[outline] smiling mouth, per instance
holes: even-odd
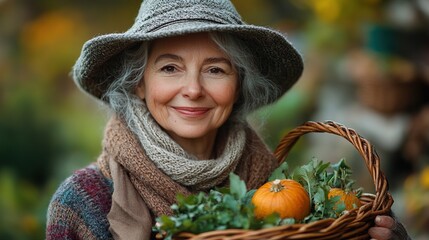
[[[181,114],[188,116],[201,116],[205,114],[209,111],[210,111],[210,108],[204,107],[173,107],[175,110]]]

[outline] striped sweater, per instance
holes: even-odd
[[[77,171],[63,182],[59,187],[53,196],[48,209],[48,216],[46,232],[46,240],[59,239],[67,240],[82,239],[88,240],[97,239],[113,239],[109,231],[109,225],[107,217],[111,207],[111,198],[113,190],[113,184],[111,180],[104,177],[95,165],[91,165],[87,167]]]

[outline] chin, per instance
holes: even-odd
[[[187,132],[185,133],[176,133],[176,137],[177,136],[181,138],[188,139],[198,139],[202,138],[208,134],[194,133]]]
[[[210,136],[212,132],[209,131],[196,129],[183,128],[176,131],[170,131],[170,134],[172,134],[178,137],[185,139],[199,139]]]

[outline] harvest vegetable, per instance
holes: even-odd
[[[338,204],[339,204],[343,203],[345,206],[345,210],[351,210],[355,208],[361,207],[361,203],[359,199],[354,191],[349,191],[339,188],[331,188],[328,195],[328,198],[332,198],[338,196],[339,200],[333,208],[337,208]]]
[[[161,238],[167,240],[172,239],[173,236],[182,232],[199,233],[217,230],[230,229],[258,229],[297,223],[308,223],[328,218],[337,218],[346,210],[349,200],[339,195],[329,195],[330,190],[337,188],[355,194],[358,199],[362,190],[351,188],[354,182],[351,178],[351,171],[343,159],[336,163],[325,163],[313,158],[309,163],[301,166],[290,172],[287,163],[283,162],[271,175],[268,182],[258,189],[247,190],[245,183],[236,174],[230,173],[230,185],[226,188],[213,189],[207,193],[202,192],[188,196],[178,195],[176,204],[171,207],[174,212],[173,216],[159,216],[153,230],[159,233]],[[361,206],[359,201],[354,202],[350,201],[353,206]]]
[[[344,160],[342,160],[336,164],[332,165],[333,170],[333,175],[330,180],[329,183],[331,187],[329,191],[328,197],[329,199],[337,197],[337,200],[334,206],[335,211],[341,205],[342,208],[349,211],[353,209],[361,206],[361,203],[358,197],[361,193],[361,189],[353,190],[353,185],[355,182],[351,178],[352,170],[346,165]]]
[[[310,213],[310,200],[308,194],[301,184],[293,180],[287,179],[281,180],[277,179],[266,183],[257,190],[253,196],[252,202],[255,207],[254,213],[257,218],[263,218],[277,212],[281,218],[293,218],[299,221],[303,219]]]
[[[300,183],[305,188],[309,195],[312,208],[309,215],[304,218],[301,222],[306,223],[328,218],[336,218],[342,214],[346,208],[346,204],[341,198],[341,196],[329,196],[329,193],[332,188],[338,188],[346,191],[347,192],[353,192],[358,199],[363,189],[353,189],[354,182],[351,177],[352,171],[343,158],[337,163],[322,162],[314,157],[310,162],[297,168],[290,172],[288,164],[284,162],[273,172],[269,179],[272,180],[279,178],[287,178],[292,179]],[[360,202],[356,203],[356,207],[360,206]]]

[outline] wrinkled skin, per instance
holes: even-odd
[[[399,240],[406,239],[404,240],[410,239],[404,227],[399,223],[392,217],[383,215],[384,216],[377,216],[375,219],[375,226],[371,228],[370,228],[368,232],[371,237],[371,239],[382,240]]]

